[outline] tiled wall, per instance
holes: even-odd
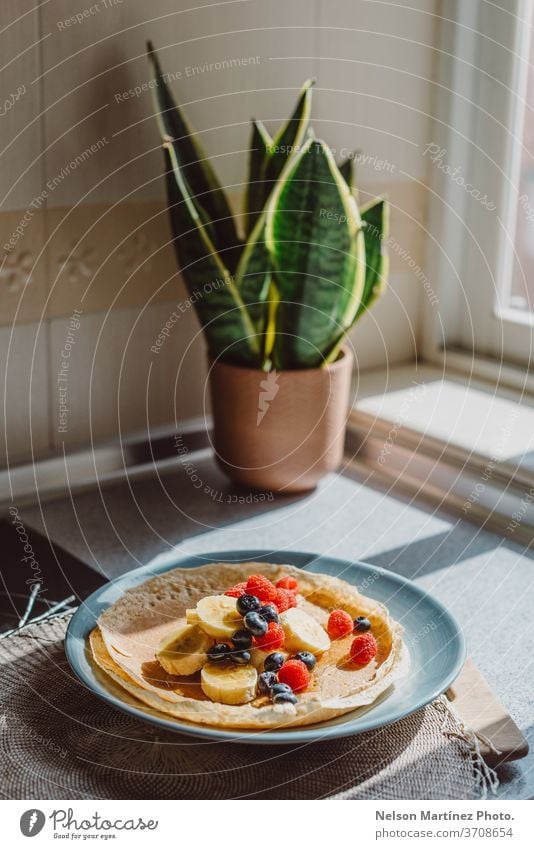
[[[360,367],[411,358],[417,340],[422,291],[416,268],[423,263],[426,158],[423,154],[431,105],[434,26],[433,2],[411,0],[405,4],[362,0],[239,0],[187,3],[182,0],[49,0],[2,0],[0,15],[1,94],[0,215],[0,342],[7,433],[0,443],[0,462],[11,464],[202,413],[204,405],[204,350],[192,310],[185,311],[156,356],[150,348],[184,293],[170,248],[157,133],[154,125],[144,49],[146,37],[154,41],[175,87],[232,197],[238,198],[242,189],[251,115],[262,117],[272,128],[287,117],[303,79],[318,77],[313,120],[316,130],[338,151],[360,149],[359,178],[361,198],[387,189],[393,205],[392,231],[399,246],[392,251],[392,288],[373,313],[359,324],[354,337]]]

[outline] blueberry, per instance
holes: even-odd
[[[288,692],[279,692],[273,695],[273,701],[275,704],[286,703],[296,704],[298,700],[292,691]]]
[[[260,637],[264,636],[268,630],[268,623],[255,611],[249,611],[244,618],[244,623],[245,627],[253,636]]]
[[[273,622],[278,623],[279,619],[278,612],[272,604],[267,604],[260,607],[259,613],[268,623]]]
[[[252,644],[252,636],[247,630],[243,628],[235,632],[232,638],[232,642],[235,647],[240,650],[246,650],[250,648]]]
[[[262,672],[258,677],[258,688],[261,693],[266,694],[270,694],[273,687],[277,682],[276,674],[273,672],[266,671],[268,672]]]
[[[274,652],[266,657],[264,663],[264,669],[269,672],[275,672],[280,669],[284,662],[285,658],[283,654],[279,652]]]
[[[299,660],[304,663],[309,671],[313,670],[316,664],[316,658],[314,654],[308,651],[301,651],[295,655],[295,659]]]
[[[365,617],[361,616],[354,619],[354,631],[363,632],[368,632],[371,628],[371,622]]]
[[[208,650],[207,653],[208,659],[213,663],[221,663],[228,659],[228,655],[231,650],[227,644],[223,643],[217,643]]]
[[[251,653],[248,651],[242,650],[244,651],[235,651],[231,652],[229,656],[231,660],[234,664],[241,665],[245,665],[249,663],[251,659]]]
[[[292,688],[287,684],[281,683],[277,683],[272,686],[272,696],[283,693],[288,694],[292,694]]]
[[[253,611],[257,611],[261,608],[261,603],[257,597],[249,594],[244,595],[239,597],[236,604],[237,610],[243,617],[249,612]]]

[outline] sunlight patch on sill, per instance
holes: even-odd
[[[362,374],[353,387],[354,402],[351,423],[358,426],[361,431],[367,428],[369,432],[379,424],[388,424],[398,432],[437,444],[464,456],[473,455],[534,472],[534,404],[531,399],[521,398],[513,392],[495,392],[493,388],[479,381],[466,382],[466,377],[451,375],[446,376],[436,367],[410,365],[396,367],[388,371]]]

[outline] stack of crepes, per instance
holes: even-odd
[[[181,721],[227,728],[268,729],[312,724],[325,721],[373,702],[391,686],[400,673],[402,655],[402,627],[392,619],[384,605],[361,594],[355,587],[339,578],[298,569],[289,565],[247,562],[239,564],[214,563],[195,568],[173,569],[129,590],[99,617],[97,626],[90,635],[90,648],[93,660],[108,679],[128,694],[152,709]],[[350,638],[337,639],[318,660],[310,685],[299,697],[296,704],[274,704],[264,696],[259,695],[247,704],[231,705],[214,702],[207,697],[200,686],[200,675],[176,676],[165,671],[155,656],[161,641],[186,620],[186,611],[193,609],[202,598],[220,594],[258,571],[274,582],[285,576],[294,576],[298,582],[297,605],[325,627],[331,609],[341,608],[354,617],[365,616],[370,622],[379,649],[372,662],[362,667],[352,664],[348,655]]]

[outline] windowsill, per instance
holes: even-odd
[[[354,404],[349,426],[350,449],[356,454],[355,463],[363,468],[384,486],[402,490],[407,494],[426,499],[523,542],[531,542],[534,531],[534,400],[511,389],[498,389],[483,380],[474,380],[466,374],[447,372],[433,365],[411,363],[356,376],[353,388]]]
[[[470,380],[459,374],[445,374],[434,366],[413,364],[394,367],[387,371],[374,371],[360,376],[353,388],[356,398],[352,420],[371,425],[377,421],[387,422],[419,442],[422,438],[459,459],[481,463],[495,458],[499,465],[508,469],[508,478],[512,471],[526,474],[534,478],[534,400],[520,396],[512,390],[495,390],[481,381]]]

